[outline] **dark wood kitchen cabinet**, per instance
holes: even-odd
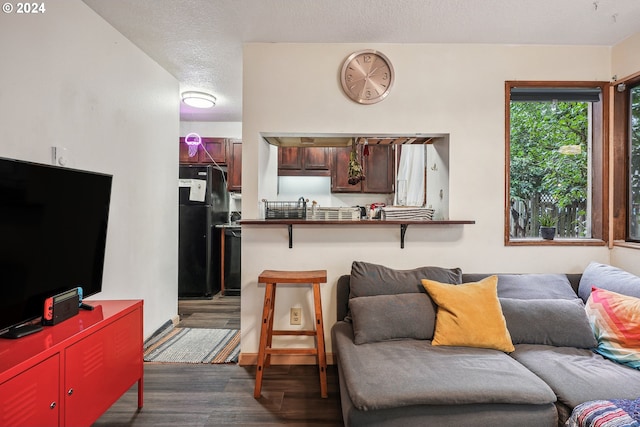
[[[242,140],[230,139],[228,145],[228,150],[229,154],[228,159],[228,168],[227,185],[228,191],[241,192],[242,184]]]
[[[358,158],[362,163],[363,171],[366,179],[355,185],[348,184],[348,176],[351,147],[337,147],[333,148],[333,165],[331,179],[331,191],[338,193],[392,193],[395,191],[394,182],[394,166],[395,162],[394,155],[394,146],[390,145],[368,145],[369,156],[362,156],[363,146],[357,146]]]
[[[278,176],[331,176],[331,149],[327,147],[278,147]]]
[[[202,144],[206,152],[202,148],[199,154],[201,163],[213,163],[214,161],[220,165],[227,164],[227,139],[223,138],[202,138]]]
[[[193,157],[189,157],[188,146],[185,141],[185,138],[181,137],[179,139],[179,164],[195,164],[199,163],[199,152],[202,147],[198,147],[198,149]]]
[[[181,137],[179,141],[180,150],[179,151],[179,159],[180,163],[195,164],[213,164],[214,160],[219,165],[227,165],[227,139],[223,138],[202,137],[202,145],[198,147],[197,154],[190,158],[188,151],[188,146],[185,141],[185,138]]]

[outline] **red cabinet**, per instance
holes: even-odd
[[[46,426],[54,426],[59,424],[60,403],[59,392],[59,355],[56,354],[30,367],[11,379],[0,385],[0,426],[24,427],[31,426],[35,427]]]
[[[138,382],[138,408],[142,407],[143,364],[142,301],[85,301],[96,308],[91,311],[82,311],[77,315],[55,326],[47,327],[41,332],[16,340],[3,340],[0,345],[0,425],[23,426],[89,426],[96,420],[134,384]]]
[[[104,328],[88,336],[65,350],[64,399],[65,425],[70,426],[90,425],[97,419],[130,388],[137,378],[141,377],[142,356],[141,352],[142,338],[138,313],[133,312],[115,321],[108,328]]]

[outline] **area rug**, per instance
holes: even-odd
[[[190,328],[174,328],[167,333],[159,337],[144,350],[144,362],[173,363],[209,363],[213,364],[236,363],[240,349],[240,331],[236,329],[212,329]]]

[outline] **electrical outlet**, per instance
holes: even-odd
[[[290,324],[293,325],[301,325],[301,308],[299,307],[292,307],[290,310]]]

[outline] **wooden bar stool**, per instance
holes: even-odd
[[[272,354],[300,355],[317,355],[317,361],[319,368],[321,393],[321,397],[327,398],[326,357],[320,287],[320,283],[327,283],[327,270],[296,271],[263,270],[258,279],[258,283],[266,283],[256,375],[254,398],[260,398],[264,368],[269,367]],[[273,330],[273,325],[277,283],[286,284],[312,284],[314,301],[315,321],[315,330]],[[315,348],[272,348],[272,339],[273,335],[315,336]]]

